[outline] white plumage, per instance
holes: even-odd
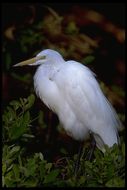
[[[40,65],[37,70],[34,77],[34,84],[35,90],[37,94],[44,103],[57,114],[60,121],[67,133],[75,139],[83,141],[88,138],[90,133],[93,133],[96,143],[97,147],[104,152],[104,143],[110,147],[119,141],[118,131],[122,126],[122,125],[114,109],[102,92],[100,88],[98,83],[95,78],[95,74],[87,67],[75,61],[65,61],[61,55],[57,52],[53,50],[47,49],[39,53],[36,57],[26,61],[20,62],[14,66],[33,65]]]
[[[98,148],[104,151],[103,145],[106,144],[110,147],[115,143],[118,143],[118,129],[121,125],[121,123],[117,116],[115,111],[109,102],[103,94],[95,77],[93,72],[85,66],[75,61],[65,61],[59,53],[53,50],[47,49],[38,54],[37,56],[44,56],[47,58],[44,60],[39,60],[34,64],[40,64],[35,74],[34,79],[34,83],[35,89],[37,94],[44,103],[57,114],[60,121],[67,133],[75,139],[83,141],[88,137],[90,132],[92,132],[96,141]]]

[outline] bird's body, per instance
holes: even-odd
[[[37,55],[35,64],[30,65],[40,65],[37,70],[34,77],[34,85],[36,93],[45,104],[58,115],[58,117],[62,125],[68,134],[74,138],[74,139],[83,141],[88,138],[90,133],[93,133],[98,148],[104,151],[104,144],[107,144],[110,148],[113,144],[118,143],[118,129],[121,125],[121,123],[117,116],[115,111],[109,102],[103,94],[100,88],[98,83],[95,78],[95,74],[89,69],[85,66],[75,61],[65,61],[59,53],[53,50],[48,49],[43,51]],[[45,60],[42,60],[41,57],[45,57]]]
[[[53,63],[53,54],[52,57],[52,62],[50,59],[46,62],[39,66],[34,77],[34,83],[35,89],[37,94],[44,103],[57,114],[62,125],[68,134],[74,138],[74,139],[83,141],[88,137],[90,132],[92,132],[96,141],[98,148],[103,149],[103,145],[106,144],[111,147],[114,143],[118,143],[118,136],[117,127],[120,127],[120,122],[113,108],[103,94],[95,78],[94,73],[85,66],[75,61],[65,61],[61,56],[56,54]]]

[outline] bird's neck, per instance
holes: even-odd
[[[57,69],[61,67],[61,66],[65,64],[65,62],[63,58],[61,56],[59,59],[59,62],[58,59],[54,59],[50,61],[51,60],[47,60],[44,64],[48,67],[50,67],[50,69]]]
[[[55,62],[46,62],[43,64],[38,68],[38,72],[42,73],[42,75],[46,76],[46,77],[51,79],[49,80],[54,80],[54,79],[57,75],[58,73],[64,65],[64,64],[63,60],[62,62],[57,62],[59,61]]]

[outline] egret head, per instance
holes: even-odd
[[[29,59],[25,61],[23,61],[13,66],[16,66],[14,67],[19,66],[29,65],[31,66],[38,65],[42,65],[40,64],[48,62],[52,63],[51,62],[53,63],[64,61],[62,56],[57,52],[55,50],[47,49],[42,51],[41,51],[36,57]]]

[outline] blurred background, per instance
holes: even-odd
[[[125,58],[124,60],[125,49],[124,45],[125,39],[125,5],[122,3],[84,3],[80,4],[44,3],[3,3],[2,6],[2,113],[10,101],[28,97],[31,93],[35,94],[33,86],[33,76],[37,68],[27,66],[22,68],[12,68],[13,65],[21,61],[31,58],[44,49],[53,49],[59,51],[66,60],[72,59],[81,62],[90,68],[95,73],[98,80],[103,91],[117,111],[121,120],[124,125],[124,114],[125,106],[124,101],[125,93],[124,89],[125,81]],[[66,150],[72,153],[77,152],[78,143],[65,134],[65,132],[60,128],[58,120],[55,114],[54,114],[36,97],[34,105],[31,109],[31,114],[32,118],[39,118],[32,122],[31,131],[35,136],[34,140],[27,143],[28,153],[42,151],[47,159],[55,159]]]

